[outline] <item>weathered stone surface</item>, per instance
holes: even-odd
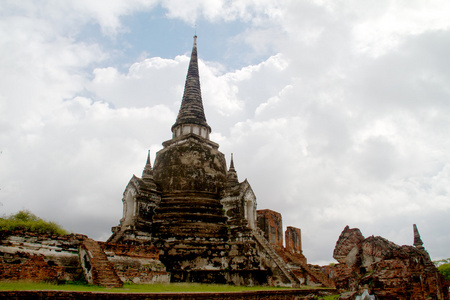
[[[367,268],[373,264],[383,260],[391,258],[397,256],[400,250],[399,246],[381,237],[374,237],[372,236],[367,238],[361,242],[361,249],[359,255],[360,259],[360,263],[361,267]]]
[[[428,254],[422,247],[406,246],[399,246],[381,237],[369,237],[362,240],[362,235],[358,229],[351,229],[347,226],[339,238],[334,251],[334,256],[340,263],[335,266],[331,273],[338,289],[356,291],[360,294],[365,289],[378,298],[383,299],[449,299],[448,286],[444,279],[432,262]]]
[[[170,283],[170,273],[166,271],[166,267],[159,259],[159,250],[155,247],[151,245],[141,245],[119,244],[103,243],[99,242],[100,246],[114,267],[116,273],[124,283],[130,282],[138,284],[161,283]]]
[[[257,210],[257,218],[258,228],[262,230],[266,239],[273,245],[279,247],[283,248],[283,238],[282,219],[281,214],[272,210],[267,209],[263,210]]]
[[[346,226],[340,236],[337,242],[333,253],[333,257],[340,263],[345,263],[350,266],[356,264],[357,260],[361,242],[364,240],[364,236],[361,234],[360,230],[356,228],[350,230],[349,226]]]
[[[285,232],[285,237],[286,251],[287,251],[293,254],[302,254],[301,233],[301,232],[300,228],[296,228],[291,226],[287,226],[287,228]]]
[[[107,287],[120,287],[124,284],[118,276],[114,267],[114,266],[108,259],[102,248],[100,247],[99,243],[89,238],[85,238],[80,246],[79,253],[81,265],[86,279],[89,284],[92,284]]]
[[[73,235],[59,236],[18,230],[16,231],[2,231],[0,234],[1,239],[0,244],[0,280],[29,280],[38,282],[44,280],[57,282],[62,281],[76,281],[83,277],[81,268],[79,263],[78,248],[85,236],[79,235]]]
[[[423,248],[423,243],[422,241],[418,230],[416,224],[413,224],[414,240],[414,241],[413,245],[418,248]]]
[[[217,194],[224,188],[227,180],[226,176],[227,172],[225,159],[223,154],[214,147],[213,143],[202,138],[194,134],[180,137],[167,142],[165,147],[157,153],[154,166],[154,178],[163,193],[190,192],[194,191],[199,192],[207,192]]]
[[[113,283],[102,281],[110,275],[106,265],[114,266],[114,270],[123,282],[148,283],[163,282],[167,284],[170,280],[170,273],[166,272],[165,267],[159,259],[159,250],[152,246],[146,245],[137,246],[124,244],[113,244],[93,241],[82,235],[73,235],[58,236],[20,230],[15,232],[7,231],[1,232],[0,255],[0,280],[15,280],[48,281],[56,282],[85,280],[90,283],[108,286],[119,286],[119,282]],[[99,246],[96,250],[80,246],[88,240]],[[99,262],[100,251],[104,254],[103,260]],[[83,266],[88,272],[83,276]]]
[[[240,230],[246,230],[246,228],[252,229],[256,229],[256,197],[250,185],[246,179],[244,182],[235,184],[229,182],[222,194],[220,201],[223,207],[225,216],[227,217],[227,225],[229,225],[231,230],[236,232],[238,235]],[[232,239],[235,234],[231,234]]]
[[[207,123],[203,107],[200,84],[200,79],[199,75],[197,51],[196,36],[194,38],[194,43],[187,75],[185,83],[185,87],[181,105],[176,122],[172,127],[172,131],[175,131],[179,127],[183,125],[191,125],[193,124],[208,128],[208,135],[211,130]]]
[[[269,241],[271,241],[270,246],[283,261],[287,265],[282,267],[288,274],[286,277],[292,276],[302,284],[305,284],[309,286],[317,286],[334,287],[334,282],[330,280],[326,272],[323,272],[320,267],[309,265],[308,266],[306,257],[303,255],[301,245],[301,232],[299,228],[292,227],[288,226],[285,233],[286,241],[286,247],[283,247],[283,235],[281,234],[282,226],[282,218],[280,213],[270,210],[258,210],[258,226],[265,238]]]
[[[149,243],[151,236],[148,230],[152,225],[155,209],[161,201],[161,192],[157,190],[156,184],[153,178],[153,171],[150,164],[150,152],[147,158],[147,162],[143,172],[142,179],[133,175],[123,194],[123,217],[120,221],[119,226],[113,227],[113,234],[107,241],[114,244],[120,240],[123,244],[130,242]]]

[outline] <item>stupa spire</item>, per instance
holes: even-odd
[[[150,157],[150,150],[148,150],[148,155],[145,167],[144,168],[142,175],[142,178],[145,179],[152,178],[153,180],[153,171],[151,166]]]
[[[423,243],[422,241],[418,230],[416,224],[413,224],[414,239],[414,243],[413,245],[417,248],[425,248],[423,247]]]
[[[233,186],[239,184],[237,173],[234,167],[233,154],[231,154],[230,168],[229,169],[227,173],[227,181],[229,186]]]
[[[230,169],[228,170],[233,171],[231,170],[235,171],[233,157],[233,153],[231,153],[231,154]]]
[[[210,126],[207,124],[202,101],[198,64],[197,51],[197,37],[195,34],[191,57],[185,84],[184,93],[181,105],[176,122],[172,127],[173,137],[174,137],[188,133],[196,133],[204,137],[208,137],[211,130]],[[201,134],[203,128],[204,134]],[[190,126],[187,130],[186,128]]]

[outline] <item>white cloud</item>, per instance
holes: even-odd
[[[179,95],[183,93],[184,80],[189,60],[187,56],[178,56],[174,59],[163,59],[158,57],[150,58],[134,63],[129,69],[127,74],[121,74],[116,68],[110,67],[93,69],[94,78],[91,83],[87,85],[89,90],[94,93],[98,98],[109,102],[115,107],[135,107],[140,108],[159,104],[163,104],[172,107],[175,101],[179,101],[180,97]],[[174,109],[179,109],[175,105]]]
[[[310,262],[330,261],[335,242],[344,226],[360,227],[365,235],[381,235],[398,243],[412,243],[411,224],[416,223],[433,258],[444,258],[450,242],[448,234],[450,160],[449,95],[450,64],[447,58],[450,41],[447,3],[435,2],[427,5],[420,2],[380,1],[368,7],[368,2],[300,1],[200,1],[194,2],[162,1],[169,18],[180,19],[190,24],[199,18],[223,26],[236,20],[245,25],[241,33],[223,39],[249,43],[253,50],[239,55],[265,55],[261,62],[230,71],[218,62],[200,60],[200,72],[206,116],[213,130],[213,137],[227,156],[232,151],[240,180],[248,178],[258,198],[258,207],[281,211],[285,224],[302,228],[304,251]],[[75,1],[62,3],[47,2],[40,8],[32,2],[11,3],[1,8],[0,31],[0,114],[0,151],[0,200],[6,213],[25,207],[44,217],[61,222],[68,229],[98,237],[107,237],[109,228],[119,221],[122,211],[120,197],[132,173],[139,175],[145,162],[147,148],[151,148],[153,158],[162,141],[170,139],[170,130],[180,104],[189,58],[183,55],[168,59],[152,57],[136,62],[126,71],[119,70],[111,55],[114,50],[77,35],[86,24],[98,24],[104,34],[113,37],[127,30],[122,23],[124,16],[152,9],[156,1],[96,2]]]
[[[151,128],[160,124],[170,126],[165,118],[174,119],[173,113],[162,104],[158,103],[140,110],[131,108],[113,109],[103,102],[94,102],[89,98],[81,97],[90,79],[89,67],[106,59],[108,55],[101,46],[95,43],[75,39],[72,35],[90,20],[71,5],[82,5],[81,1],[58,3],[10,2],[2,7],[0,25],[0,46],[2,53],[0,60],[0,108],[2,115],[0,141],[2,167],[0,171],[1,192],[0,201],[4,212],[13,212],[23,208],[31,210],[40,216],[60,222],[69,229],[80,232],[90,232],[94,235],[104,234],[104,229],[91,227],[92,220],[105,219],[111,214],[120,216],[120,198],[122,186],[131,175],[133,168],[139,172],[142,167],[135,152],[144,153],[140,159],[145,160],[145,149],[149,146],[155,150],[159,148],[160,141],[167,136],[158,132],[142,136],[141,128]],[[120,24],[103,20],[101,25],[111,29],[110,33],[117,29]],[[105,8],[86,5],[92,11]],[[111,204],[109,200],[117,197],[119,201]],[[117,155],[122,159],[111,164]]]
[[[422,34],[427,31],[448,30],[450,25],[448,18],[448,13],[450,10],[450,4],[446,1],[434,1],[427,3],[420,1],[405,1],[388,1],[384,3],[378,3],[361,10],[363,14],[361,18],[361,22],[355,26],[354,31],[356,50],[375,56],[381,55],[395,49],[410,36]],[[372,10],[373,6],[378,6],[378,9]]]
[[[167,9],[167,16],[171,18],[176,18],[181,19],[193,26],[199,18],[203,18],[211,22],[229,21],[240,20],[251,22],[259,22],[261,18],[265,18],[265,16],[271,16],[275,15],[280,5],[277,1],[263,0],[265,1],[257,0],[234,1],[222,0],[217,0],[213,1],[207,0],[197,0],[188,2],[180,0],[167,0],[161,2],[162,6]]]

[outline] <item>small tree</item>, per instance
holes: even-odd
[[[438,269],[443,276],[444,276],[446,280],[450,280],[450,263],[446,263],[448,264],[443,264],[438,267]]]
[[[10,230],[23,229],[29,231],[35,231],[43,233],[50,233],[60,235],[64,235],[69,233],[55,222],[47,221],[43,220],[27,210],[22,210],[17,213],[12,215],[0,218],[0,230]]]

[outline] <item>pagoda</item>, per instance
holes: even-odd
[[[153,168],[150,161],[150,151],[141,178],[133,175],[123,194],[123,216],[119,225],[112,228],[113,233],[107,242],[156,246],[160,251],[160,259],[171,274],[171,282],[194,282],[225,283],[241,285],[269,284],[273,285],[298,286],[298,280],[274,249],[263,232],[257,226],[256,196],[247,180],[239,182],[232,156],[228,171],[224,154],[219,151],[219,145],[210,140],[211,127],[207,123],[203,106],[198,65],[197,48],[197,37],[195,36],[181,105],[176,121],[171,128],[172,138],[162,143],[163,149],[157,152]]]

